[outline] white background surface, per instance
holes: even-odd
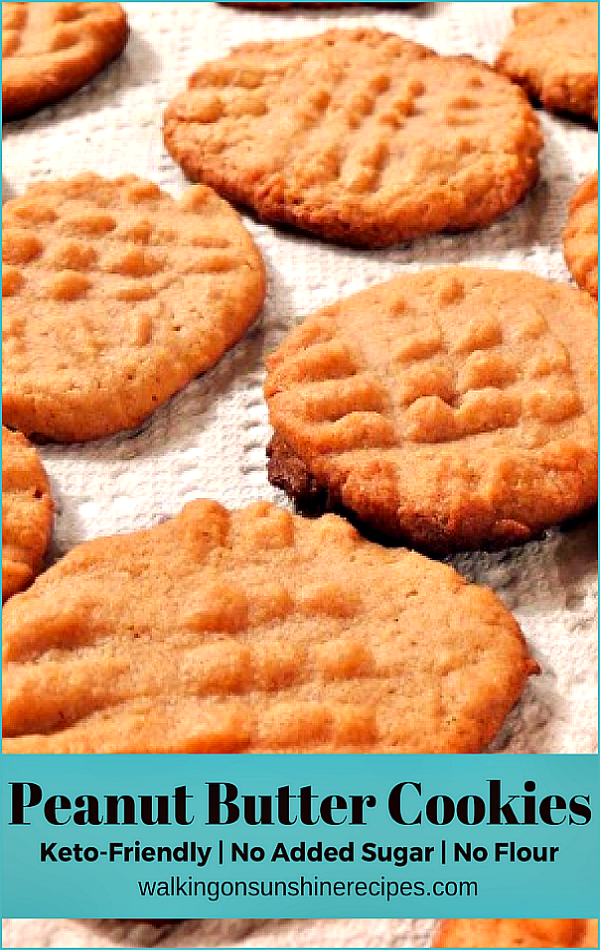
[[[52,557],[57,558],[83,539],[147,526],[177,512],[188,499],[209,496],[233,507],[260,498],[284,499],[266,483],[265,448],[269,434],[261,390],[264,356],[301,317],[332,301],[403,272],[443,263],[472,263],[526,269],[547,277],[568,281],[560,240],[567,204],[579,181],[597,167],[597,134],[586,126],[541,114],[546,141],[541,180],[526,201],[491,228],[466,235],[427,239],[387,251],[367,252],[331,247],[307,236],[279,232],[246,219],[267,261],[271,289],[261,322],[217,368],[188,387],[137,432],[82,446],[45,446],[41,451],[52,481],[58,512]],[[244,40],[307,35],[329,26],[377,25],[449,53],[468,53],[491,62],[509,27],[511,3],[428,3],[412,10],[367,9],[265,14],[206,3],[126,3],[132,31],[125,55],[79,94],[48,110],[3,128],[5,197],[22,192],[30,182],[91,170],[110,176],[132,171],[153,180],[178,195],[186,182],[163,148],[161,130],[163,109],[194,69]],[[518,618],[543,669],[493,747],[497,752],[590,752],[596,749],[597,541],[595,515],[515,552],[455,559],[458,570],[494,588]],[[4,947],[289,947],[426,947],[430,921],[316,921],[198,921],[157,929],[144,924],[61,921],[5,921]]]

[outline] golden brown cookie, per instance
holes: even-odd
[[[2,427],[2,597],[3,601],[27,587],[38,572],[50,538],[53,508],[47,476],[35,450],[22,435],[10,431]]]
[[[164,130],[166,147],[191,179],[203,181],[234,201],[249,206],[265,221],[291,224],[333,241],[360,246],[385,246],[434,232],[484,226],[515,205],[529,189],[538,175],[537,157],[542,141],[536,117],[521,91],[484,65],[468,57],[442,57],[420,45],[374,29],[334,30],[308,38],[245,44],[222,59],[205,65],[190,79],[188,90],[174,99],[166,111]]]
[[[344,521],[332,515],[310,522],[263,502],[232,514],[212,501],[189,504],[177,518],[150,530],[86,543],[70,553],[3,612],[3,723],[6,752],[90,753],[373,752],[477,752],[496,734],[537,665],[531,660],[517,624],[491,591],[468,584],[449,567],[403,550],[389,550],[366,542]]]
[[[505,546],[527,539],[593,505],[597,497],[597,308],[589,296],[567,285],[555,284],[526,273],[456,267],[437,268],[382,284],[326,308],[297,327],[270,358],[265,393],[276,438],[270,479],[295,495],[322,493],[328,507],[343,506],[365,525],[423,548],[438,551]],[[287,478],[291,456],[295,461],[292,480]]]
[[[436,936],[433,946],[437,948],[515,948],[560,947],[577,948],[598,947],[598,920],[562,919],[490,919],[488,920],[448,920],[443,923]]]
[[[137,425],[197,375],[211,368],[243,335],[260,310],[265,295],[265,275],[261,256],[236,212],[206,186],[192,187],[178,202],[150,182],[129,175],[110,181],[89,173],[68,180],[32,185],[24,197],[7,202],[3,209],[3,420],[12,427],[60,441],[92,440]]]
[[[124,11],[119,3],[74,2],[56,3],[30,2],[2,2],[2,107],[4,120],[25,115],[63,98],[80,88],[122,52],[127,40],[127,23]]]
[[[566,262],[577,284],[597,299],[598,295],[598,195],[597,191],[598,177],[597,172],[584,181],[577,191],[570,205],[568,221],[564,236],[564,249]]]
[[[513,12],[514,26],[496,62],[496,68],[523,87],[546,108],[553,111],[565,111],[591,118],[598,122],[598,4],[594,2],[543,2],[519,7]]]

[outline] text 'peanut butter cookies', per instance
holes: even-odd
[[[585,180],[577,191],[570,205],[568,221],[564,236],[564,249],[566,262],[574,278],[579,286],[597,298],[598,293],[598,177],[597,172]]]
[[[327,507],[344,506],[366,525],[422,547],[440,552],[515,544],[593,505],[597,497],[597,307],[589,296],[569,286],[552,283],[524,273],[454,267],[427,271],[372,288],[319,312],[294,330],[270,359],[265,392],[276,437],[272,447],[271,480],[302,500],[320,495]]]
[[[452,569],[403,550],[390,551],[362,540],[346,522],[331,515],[316,521],[301,519],[264,502],[232,514],[213,502],[195,502],[173,520],[146,532],[94,541],[77,548],[4,609],[3,726],[6,752],[122,753],[343,752],[477,752],[495,735],[535,669],[516,623],[490,591],[466,583]]]
[[[127,38],[127,23],[124,11],[119,3],[74,2],[57,3],[27,2],[2,2],[2,107],[4,120],[28,114],[46,105],[56,102],[80,88],[122,52]]]
[[[35,450],[22,435],[13,433],[2,426],[2,601],[27,587],[38,572],[50,538],[53,508],[47,476]]]
[[[196,185],[177,201],[151,183],[128,175],[110,182],[94,174],[83,174],[71,180],[33,185],[23,197],[6,203],[3,209],[3,414],[7,425],[59,441],[91,440],[135,426],[197,375],[211,368],[243,335],[260,310],[265,295],[265,276],[261,256],[236,212],[210,189]]]
[[[433,944],[437,948],[529,948],[548,947],[585,948],[598,946],[598,920],[568,919],[483,919],[481,920],[448,920],[443,923]]]
[[[537,120],[522,91],[470,57],[442,57],[427,48],[372,28],[347,31],[334,30],[309,38],[246,44],[222,59],[205,65],[190,79],[188,91],[178,96],[166,110],[164,132],[167,148],[189,177],[209,184],[226,197],[251,207],[263,220],[295,225],[327,239],[360,246],[386,246],[428,233],[486,225],[517,203],[532,185],[538,174],[537,156],[542,143]]]
[[[553,111],[564,111],[588,117],[598,122],[598,6],[597,2],[542,2],[517,8],[513,13],[514,26],[496,62],[496,68],[523,87],[546,108]]]

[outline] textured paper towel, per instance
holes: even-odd
[[[596,168],[597,135],[585,126],[542,114],[546,144],[541,182],[521,206],[490,228],[471,234],[428,239],[387,251],[363,252],[329,246],[307,236],[285,233],[248,221],[270,269],[270,293],[261,322],[213,372],[194,382],[136,433],[82,446],[48,446],[42,449],[58,506],[53,559],[83,539],[145,527],[177,512],[188,499],[205,496],[235,507],[263,497],[284,500],[266,483],[265,448],[269,434],[261,392],[264,356],[293,324],[320,306],[402,272],[442,263],[475,263],[530,270],[540,275],[567,280],[560,239],[568,200],[583,176]],[[373,23],[448,53],[469,53],[490,62],[507,31],[512,3],[428,3],[407,11],[364,8],[278,14],[244,12],[211,3],[125,3],[133,30],[125,56],[84,90],[59,105],[3,129],[5,194],[19,194],[30,182],[90,169],[110,176],[133,171],[179,194],[186,185],[180,172],[164,151],[161,134],[162,110],[201,61],[214,58],[243,40],[306,35],[335,24],[350,26]],[[493,748],[500,752],[592,752],[596,746],[596,653],[597,613],[595,516],[567,530],[552,532],[545,540],[506,554],[460,557],[454,562],[461,572],[494,588],[518,618],[545,672],[531,686]],[[157,930],[138,924],[61,921],[5,921],[4,946],[11,947],[238,947],[426,947],[431,921],[248,921],[190,922]]]

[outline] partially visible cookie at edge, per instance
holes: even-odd
[[[189,504],[177,517],[149,530],[90,542],[75,548],[3,612],[3,723],[5,752],[72,753],[443,753],[480,751],[496,734],[537,667],[514,619],[490,590],[469,584],[449,567],[404,550],[388,550],[363,540],[346,522],[331,515],[312,522],[263,502],[232,513],[212,501]]]
[[[178,201],[152,183],[129,175],[110,181],[90,173],[67,180],[35,184],[22,196],[3,206],[3,413],[6,424],[27,434],[37,434],[60,442],[94,439],[134,427],[199,374],[211,368],[242,337],[260,312],[265,296],[265,272],[261,255],[237,213],[208,187],[191,186]]]
[[[573,198],[570,205],[567,225],[563,236],[565,258],[570,271],[579,286],[597,299],[598,295],[598,178],[597,171],[582,183]]]
[[[445,920],[438,930],[433,944],[435,948],[528,948],[548,947],[585,948],[598,946],[598,919],[485,919],[475,920]]]
[[[519,7],[513,12],[514,27],[496,61],[496,68],[523,87],[546,108],[552,111],[567,112],[590,118],[597,123],[598,117],[598,4],[594,2],[543,2]]]
[[[84,85],[123,51],[127,40],[128,30],[125,12],[119,3],[106,2],[82,3],[2,2],[2,111],[4,120],[24,116],[64,98]]]
[[[274,437],[270,470],[271,480],[314,508],[346,508],[363,525],[395,540],[441,554],[468,549],[504,547],[527,541],[541,532],[592,507],[597,501],[597,307],[587,294],[568,285],[553,283],[526,273],[462,267],[433,268],[376,286],[319,311],[293,330],[269,359],[265,390]]]
[[[166,147],[190,179],[204,182],[235,202],[248,206],[264,221],[292,225],[341,244],[371,247],[386,246],[432,233],[486,226],[514,206],[536,182],[542,138],[535,113],[521,90],[483,64],[466,56],[446,57],[396,35],[369,28],[334,30],[301,39],[247,43],[219,60],[205,64],[189,79],[188,90],[175,98],[165,112],[164,134]]]
[[[25,589],[32,581],[39,570],[50,539],[53,509],[48,479],[34,447],[20,434],[12,432],[2,426],[2,601]]]

